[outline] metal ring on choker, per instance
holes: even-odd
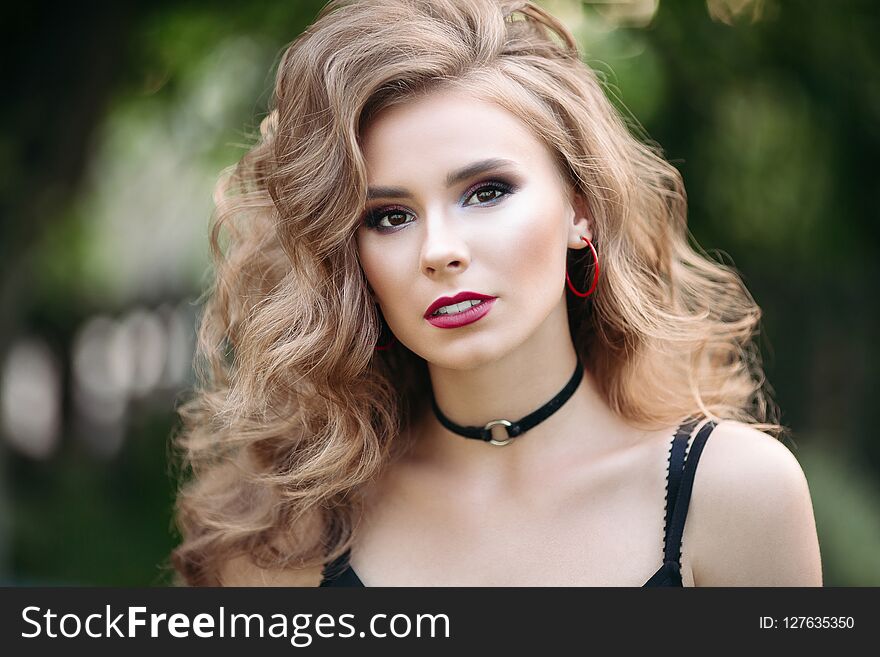
[[[583,378],[583,368],[578,358],[574,373],[566,385],[550,400],[535,411],[518,420],[496,419],[490,421],[482,427],[458,425],[444,415],[437,405],[435,398],[431,394],[432,408],[437,418],[443,426],[455,433],[468,438],[482,440],[496,446],[503,446],[511,443],[514,438],[524,433],[552,415],[571,397]],[[496,440],[493,436],[491,430],[496,425],[506,427],[507,436],[506,440]]]

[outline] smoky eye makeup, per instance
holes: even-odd
[[[511,180],[504,177],[496,177],[491,179],[484,180],[471,186],[462,194],[459,203],[462,207],[487,207],[495,205],[506,197],[518,191],[519,186]],[[363,214],[362,223],[368,228],[381,233],[395,232],[400,228],[413,222],[408,217],[416,218],[414,214],[401,205],[394,204],[370,209]],[[469,202],[473,197],[476,202]],[[387,218],[387,225],[384,223]]]
[[[465,206],[479,205],[489,203],[493,201],[498,200],[506,195],[514,193],[515,187],[512,183],[504,180],[497,179],[478,183],[472,186],[462,195],[461,200]],[[489,192],[491,196],[485,197],[474,205],[466,202],[473,197],[484,193]]]

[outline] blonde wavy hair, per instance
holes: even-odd
[[[602,265],[598,287],[590,299],[569,298],[569,329],[579,357],[593,375],[608,406],[635,426],[658,430],[692,416],[737,420],[778,436],[782,431],[753,339],[762,313],[735,270],[692,248],[686,224],[686,196],[680,174],[649,140],[636,138],[608,100],[594,72],[583,62],[571,32],[542,7],[520,0],[333,0],[285,51],[278,66],[272,102],[255,144],[217,183],[211,245],[214,274],[199,327],[196,361],[197,387],[179,410],[182,424],[172,441],[184,471],[175,510],[182,541],[170,557],[179,584],[216,585],[224,564],[246,555],[252,564],[265,569],[313,568],[338,556],[351,545],[363,505],[365,485],[409,445],[407,430],[431,400],[426,362],[402,345],[376,352],[382,324],[358,259],[354,237],[365,205],[367,178],[359,138],[370,118],[386,108],[441,88],[460,90],[503,107],[524,121],[553,153],[567,182],[586,197]],[[569,249],[568,270],[575,285],[584,290],[591,279],[590,258]]]

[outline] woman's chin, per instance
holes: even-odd
[[[424,353],[428,354],[423,357],[429,364],[446,369],[461,371],[471,371],[476,370],[499,359],[509,350],[505,348],[507,341],[500,339],[498,335],[490,336],[478,336],[472,335],[460,339],[448,341],[445,346],[439,346],[435,343]]]

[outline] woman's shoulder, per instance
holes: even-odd
[[[775,501],[797,501],[798,497],[807,493],[807,482],[803,471],[795,455],[779,440],[747,424],[730,420],[722,420],[714,428],[701,456],[697,473],[702,481],[705,495],[712,495],[715,503],[726,504],[760,506]]]
[[[779,440],[744,423],[725,419],[715,427],[701,455],[694,482],[685,536],[689,543],[696,584],[704,586],[814,586],[821,585],[821,570],[815,524],[807,479],[794,454]]]

